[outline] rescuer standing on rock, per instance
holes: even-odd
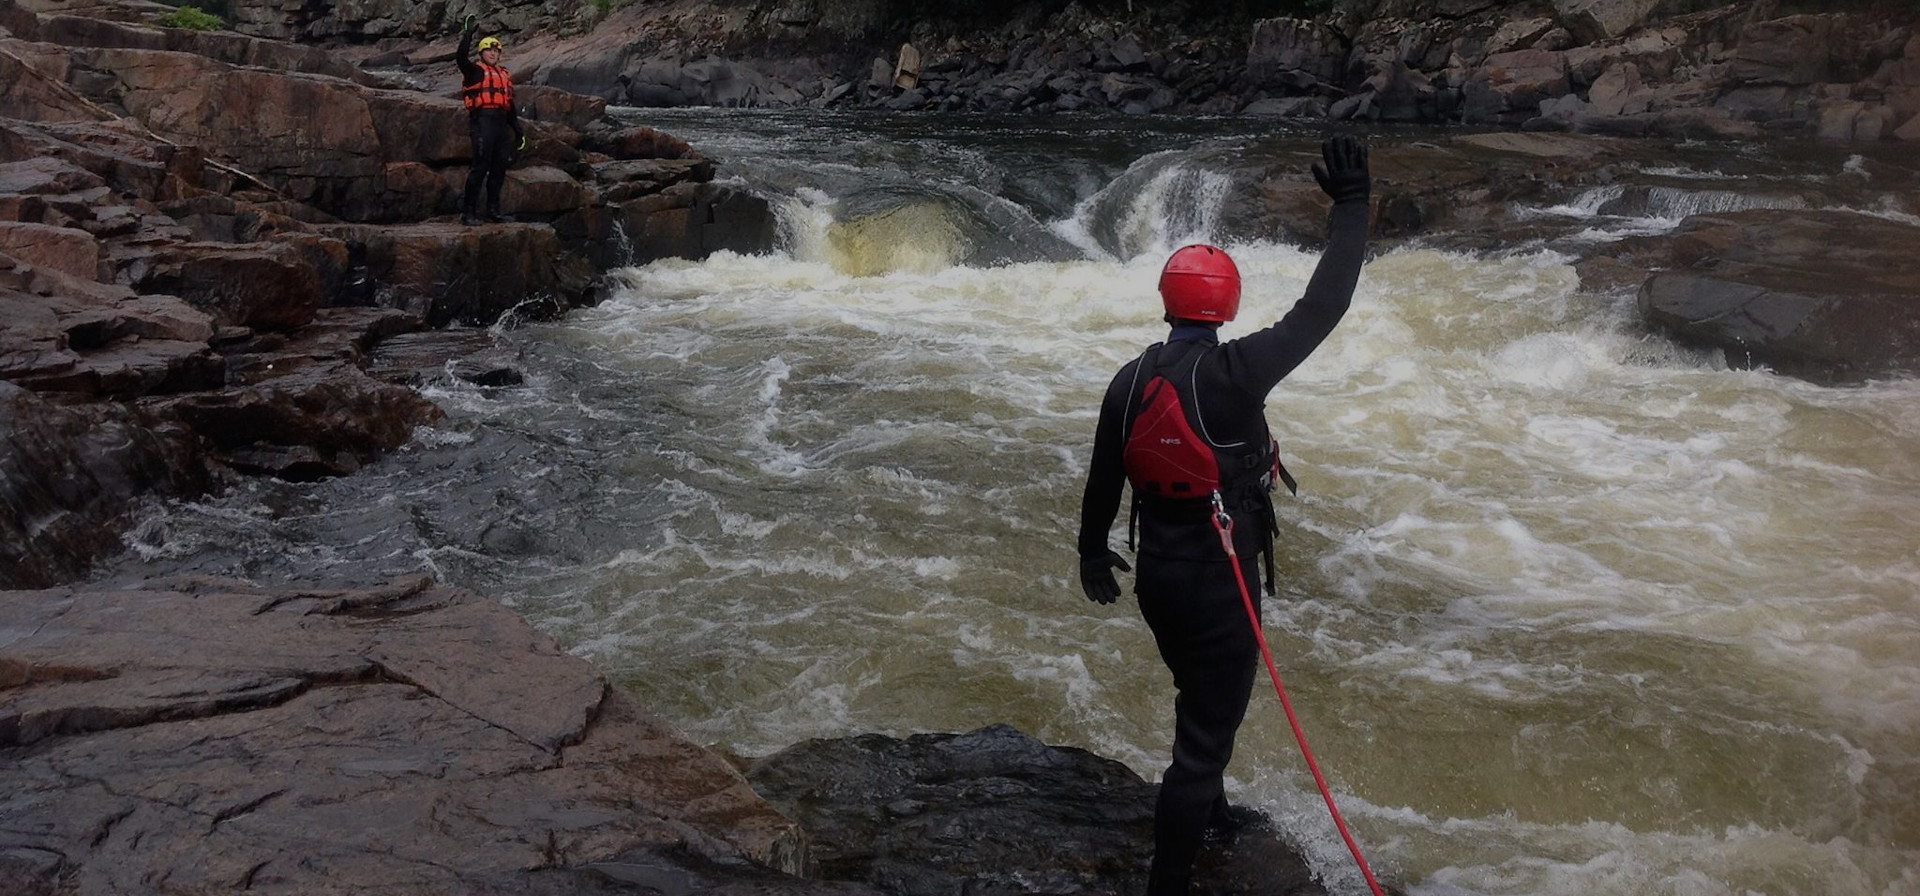
[[[1259,663],[1258,637],[1249,620],[1255,600],[1242,594],[1243,582],[1259,582],[1256,558],[1267,557],[1267,583],[1272,590],[1272,541],[1277,529],[1270,492],[1276,479],[1293,484],[1280,462],[1264,413],[1267,394],[1326,339],[1347,310],[1361,270],[1368,229],[1370,180],[1366,147],[1349,136],[1327,140],[1312,173],[1333,201],[1328,245],[1302,296],[1282,319],[1265,329],[1222,343],[1216,331],[1238,314],[1241,277],[1232,259],[1216,246],[1192,245],[1173,252],[1160,277],[1159,290],[1171,330],[1166,340],[1119,370],[1103,398],[1083,500],[1078,546],[1081,585],[1089,600],[1110,605],[1121,593],[1113,570],[1131,568],[1107,543],[1125,482],[1132,483],[1139,534],[1135,595],[1177,689],[1172,760],[1162,778],[1155,814],[1155,849],[1147,888],[1151,896],[1186,895],[1194,859],[1203,842],[1228,840],[1254,814],[1228,805],[1222,783]]]
[[[502,43],[498,37],[489,36],[479,40],[480,61],[476,63],[471,56],[476,29],[473,16],[467,16],[456,58],[462,74],[462,97],[469,114],[472,149],[472,161],[462,200],[462,223],[469,226],[481,223],[476,211],[482,185],[486,192],[485,221],[497,223],[503,220],[500,213],[500,197],[507,169],[516,151],[525,147],[525,138],[517,115],[510,72],[499,64],[502,56]]]

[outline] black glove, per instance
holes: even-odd
[[[1080,559],[1080,578],[1083,591],[1090,601],[1100,604],[1113,604],[1120,594],[1120,587],[1113,572],[1114,568],[1130,572],[1131,568],[1125,559],[1116,552],[1109,550],[1104,555]]]
[[[463,34],[474,30],[476,26],[476,14],[469,13],[464,18],[461,29]]]
[[[1323,161],[1312,164],[1312,172],[1320,187],[1337,203],[1357,200],[1365,201],[1369,196],[1370,179],[1368,168],[1368,151],[1365,145],[1353,137],[1344,135],[1327,139],[1322,145]]]

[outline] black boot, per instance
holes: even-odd
[[[487,210],[484,217],[485,221],[491,223],[501,223],[505,221],[504,217],[501,215],[498,202],[488,202]]]
[[[482,223],[481,219],[474,214],[470,207],[463,207],[460,219],[461,224],[465,226],[477,226]]]
[[[1202,841],[1209,844],[1224,844],[1233,842],[1244,829],[1262,829],[1270,826],[1270,818],[1263,812],[1254,808],[1227,804],[1224,809],[1218,812],[1203,831]]]

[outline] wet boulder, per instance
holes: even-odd
[[[313,364],[244,387],[195,392],[164,399],[150,399],[147,404],[166,418],[178,419],[205,437],[229,466],[247,472],[268,474],[293,481],[308,481],[355,472],[365,464],[407,442],[416,427],[441,418],[439,408],[409,388],[376,380],[350,362],[329,365]]]
[[[433,327],[456,322],[489,323],[510,311],[535,318],[584,304],[596,273],[577,255],[565,252],[554,228],[537,225],[507,224],[472,227],[439,221],[408,225],[338,225],[322,229],[356,247],[362,254],[367,275],[377,284],[376,304],[415,313]]]
[[[1913,249],[1920,244],[1920,226],[1851,212],[1766,210],[1689,217],[1671,238],[1669,265],[1645,280],[1637,302],[1648,323],[1682,342],[1720,349],[1734,367],[1766,367],[1819,383],[1846,384],[1895,375],[1920,375],[1920,261]]]
[[[0,379],[0,502],[9,512],[0,515],[0,587],[41,587],[70,579],[83,572],[90,558],[122,549],[120,530],[142,495],[192,495],[207,488],[214,475],[199,453],[195,437],[185,429],[119,403],[98,403],[75,406],[59,404]],[[4,674],[0,674],[0,689],[11,686]]]
[[[904,739],[875,735],[804,742],[753,763],[746,774],[756,789],[809,832],[815,874],[827,880],[865,883],[897,896],[946,896],[953,893],[1102,894],[1143,891],[1153,848],[1153,812],[1158,790],[1121,764],[1077,748],[1050,746],[1011,727],[1000,724],[963,734],[919,734]],[[1267,896],[1325,896],[1303,861],[1272,829],[1258,824],[1243,831],[1233,845],[1204,849],[1194,871],[1197,890]]]

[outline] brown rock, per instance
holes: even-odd
[[[564,250],[554,230],[545,226],[511,224],[465,227],[450,222],[397,226],[343,225],[322,230],[364,248],[367,271],[380,283],[379,304],[416,313],[434,327],[454,322],[491,322],[510,309],[551,313],[583,302],[594,272]]]
[[[1618,38],[1641,26],[1661,4],[1661,0],[1555,0],[1554,6],[1560,18],[1576,40],[1586,44]]]
[[[1909,142],[1920,142],[1920,115],[1915,115],[1903,125],[1894,130],[1894,136],[1901,140]]]
[[[0,222],[0,251],[24,263],[46,267],[81,279],[98,279],[101,247],[93,235],[84,230],[34,223]]]
[[[1652,97],[1644,88],[1638,67],[1630,63],[1622,63],[1610,68],[1594,81],[1589,93],[1589,99],[1599,114],[1611,116],[1649,112]]]
[[[92,395],[131,396],[217,386],[224,381],[224,367],[206,344],[212,333],[211,319],[172,296],[139,296],[125,289],[22,264],[0,254],[0,377],[35,389]]]
[[[312,258],[291,242],[237,244],[215,243],[184,243],[161,246],[154,251],[155,268],[134,285],[142,291],[177,295],[213,316],[216,324],[280,330],[292,330],[311,321],[316,310],[328,303],[321,274]]]
[[[446,179],[425,164],[414,161],[388,162],[382,172],[388,198],[387,210],[398,220],[422,220],[457,205],[458,195]]]
[[[10,822],[0,834],[0,854],[58,856],[28,868],[26,892],[137,892],[162,879],[175,889],[407,894],[583,892],[598,874],[590,866],[638,850],[714,874],[712,862],[752,863],[793,873],[805,855],[801,831],[754,794],[739,773],[613,689],[604,676],[494,602],[418,579],[360,591],[263,591],[237,581],[187,580],[128,589],[0,593],[0,628],[25,633],[0,649],[0,679],[17,682],[0,712],[0,786]]]
[[[221,452],[238,469],[294,480],[310,480],[354,472],[371,460],[407,442],[415,427],[440,418],[440,410],[410,389],[372,379],[352,363],[311,364],[245,387],[148,401],[148,408],[183,421]]]
[[[100,17],[96,8],[85,15],[40,15],[34,40],[74,47],[119,48],[165,51],[197,55],[231,65],[322,75],[373,85],[384,83],[322,48],[283,41],[264,40],[224,30],[210,31],[157,27],[113,21]]]
[[[1571,90],[1565,53],[1540,50],[1523,50],[1490,56],[1464,87],[1465,114],[1475,120],[1496,120],[1511,121],[1531,117],[1537,112],[1542,101],[1566,95]]]
[[[591,203],[594,198],[593,194],[565,172],[553,167],[523,165],[510,170],[503,188],[502,203],[504,208],[512,209],[514,214],[544,216],[571,212]]]
[[[525,118],[537,121],[556,123],[576,131],[583,131],[605,116],[607,101],[602,97],[585,95],[548,86],[527,84],[516,86],[516,100]]]
[[[587,132],[583,145],[589,150],[604,153],[617,159],[689,159],[697,156],[691,146],[683,140],[649,127],[635,127],[608,133]]]
[[[48,67],[41,59],[29,59],[24,56],[39,56],[39,47],[16,40],[0,39],[0,82],[9,86],[0,93],[0,116],[28,121],[95,121],[112,117],[60,80],[45,73]]]
[[[66,160],[50,157],[36,156],[15,161],[0,163],[0,194],[73,194],[97,189],[106,186],[104,179]]]
[[[122,548],[120,534],[132,505],[143,495],[196,495],[208,488],[212,477],[191,434],[121,404],[104,403],[72,407],[54,405],[11,383],[0,381],[0,506],[7,510],[0,514],[0,587],[43,587],[84,573],[91,559]],[[20,791],[0,786],[0,814],[16,819],[11,801]],[[7,661],[11,649],[0,647],[0,679],[11,677],[3,670],[21,666]],[[0,599],[0,616],[20,608],[13,600]],[[7,690],[0,704],[12,708],[17,691]],[[4,861],[0,859],[0,880],[4,880]]]

